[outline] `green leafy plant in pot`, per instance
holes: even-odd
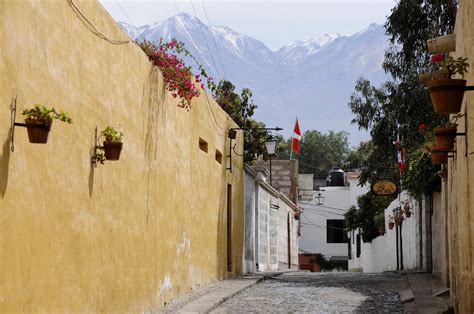
[[[116,130],[113,126],[108,126],[101,132],[101,136],[105,137],[105,141],[103,143],[103,147],[104,153],[106,160],[119,160],[121,151],[123,147],[122,139],[123,137],[123,132]]]
[[[70,124],[72,123],[72,119],[70,118],[69,114],[62,111],[58,113],[54,108],[48,108],[40,104],[35,104],[33,108],[23,110],[22,114],[25,116],[25,122],[27,129],[28,136],[30,143],[37,143],[42,144],[47,143],[49,132],[50,132],[53,120],[58,120]]]
[[[430,93],[435,112],[441,114],[459,113],[461,107],[466,84],[466,80],[463,79],[469,65],[467,62],[467,58],[460,57],[456,59],[449,57],[445,58],[443,54],[437,54],[432,56],[431,61],[433,65],[433,70],[431,75],[431,79],[428,83]],[[462,79],[454,79],[454,75],[459,75]]]

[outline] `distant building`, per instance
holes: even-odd
[[[312,174],[301,174],[299,177],[299,193],[300,197],[299,206],[304,210],[301,216],[301,234],[299,246],[301,251],[306,253],[318,253],[331,260],[347,260],[348,256],[348,242],[347,233],[345,230],[344,215],[352,205],[356,205],[357,197],[367,192],[368,188],[362,188],[358,186],[358,174],[354,172],[345,173],[341,170],[336,170],[338,178],[326,181],[336,186],[323,186],[319,180],[317,185],[315,186]]]

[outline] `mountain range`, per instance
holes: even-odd
[[[386,80],[387,76],[381,67],[388,42],[383,26],[374,24],[350,36],[342,36],[338,34],[328,34],[316,39],[301,40],[284,46],[277,51],[272,51],[262,42],[227,26],[206,25],[198,18],[184,13],[180,13],[160,23],[135,27],[123,21],[118,24],[134,39],[155,41],[161,38],[168,40],[174,38],[185,43],[186,47],[207,70],[209,74],[217,79],[228,78],[238,89],[249,87],[253,92],[253,98],[258,107],[254,117],[269,127],[279,126],[284,128],[283,135],[287,137],[292,135],[294,123],[297,115],[302,130],[315,129],[324,132],[331,130],[338,131],[345,130],[350,133],[349,140],[352,145],[356,145],[361,141],[369,138],[368,134],[351,125],[352,114],[347,105],[358,77],[368,78],[375,86]]]

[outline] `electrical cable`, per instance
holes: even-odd
[[[220,82],[221,78],[212,53],[211,52],[210,46],[206,36],[201,26],[201,23],[198,23],[199,29],[203,37],[209,52],[210,58],[211,56],[211,61],[213,65],[216,70],[216,74],[218,77]],[[192,0],[190,0],[190,2],[196,17],[198,17],[197,11]]]
[[[228,77],[227,76],[224,65],[222,61],[222,60],[216,40],[214,36],[211,36],[215,45],[219,60],[222,70],[224,74],[224,79]],[[201,2],[205,15],[209,28],[211,25],[203,0],[201,0]]]
[[[223,129],[218,125],[216,116],[215,115],[213,111],[208,97],[209,97],[207,93],[204,90],[205,97],[208,104],[208,109],[211,113],[213,117],[214,120],[213,121],[214,128],[220,132],[223,132]],[[186,32],[187,35],[191,42],[193,42],[192,38],[190,36],[188,31],[183,22],[183,27],[185,28]],[[176,0],[173,0],[173,2],[178,14],[180,14],[181,13],[176,3]],[[202,61],[200,59],[198,55],[196,56],[197,60],[195,60],[195,61],[202,65]]]
[[[130,43],[132,41],[128,40],[117,40],[111,39],[107,37],[96,28],[87,18],[80,10],[73,1],[74,0],[68,0],[68,3],[76,15],[81,21],[93,34],[110,43],[115,45],[126,44]]]
[[[147,40],[141,35],[143,34],[140,34],[138,29],[131,19],[120,4],[118,0],[115,0],[115,1],[127,19],[137,32],[138,36],[140,36],[143,40]]]
[[[313,212],[329,214],[337,216],[344,216],[343,214],[337,213],[326,211],[319,209],[320,210],[313,208],[303,208],[305,212],[306,211],[313,211]]]
[[[323,229],[329,229],[342,230],[346,230],[342,228],[332,227],[322,225],[318,225],[307,223],[301,223],[301,224],[304,228],[305,226],[307,227],[311,227]]]
[[[307,205],[318,208],[330,209],[346,213],[348,209],[344,209],[333,207],[321,205],[317,205],[309,203],[304,203],[302,204]]]

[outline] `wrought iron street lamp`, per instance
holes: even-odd
[[[270,137],[266,142],[265,140],[265,145],[267,152],[268,159],[270,160],[270,170],[269,168],[270,175],[269,180],[270,178],[270,186],[272,186],[272,159],[275,155],[276,153],[276,149],[277,141]]]
[[[318,192],[318,193],[314,198],[316,202],[316,205],[322,206],[324,203],[325,197],[320,193],[322,192]]]
[[[230,128],[228,132],[228,136],[230,145],[229,154],[227,157],[229,158],[229,167],[226,169],[229,170],[231,174],[232,172],[232,151],[234,151],[234,154],[241,157],[245,155],[239,154],[235,149],[236,144],[232,145],[232,140],[235,140],[237,136],[237,130],[244,130],[242,131],[251,130],[257,130],[274,131],[278,131],[283,130],[283,129],[279,127],[274,127],[276,128]],[[275,142],[275,147],[273,151],[275,151],[276,147],[276,140]]]

